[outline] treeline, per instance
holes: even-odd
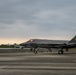
[[[14,48],[14,45],[5,44],[1,44],[0,47],[1,48]]]

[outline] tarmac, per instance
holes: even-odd
[[[56,52],[58,51],[50,52],[38,52],[38,54],[34,54],[33,52],[30,52],[26,49],[20,50],[22,49],[0,49],[0,75],[76,75],[76,50],[71,50],[67,52],[64,52],[64,54],[60,55]]]

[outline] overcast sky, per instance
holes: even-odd
[[[74,36],[76,35],[76,0],[0,0],[0,43],[19,43],[24,42],[29,39],[35,38],[36,39],[53,39],[57,40],[55,39],[62,40],[69,40]]]

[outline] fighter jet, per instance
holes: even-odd
[[[20,46],[27,48],[31,48],[29,49],[34,52],[36,55],[38,51],[37,52],[37,48],[45,48],[49,50],[50,51],[52,51],[51,48],[59,49],[58,52],[58,54],[63,54],[64,52],[64,48],[67,52],[69,49],[70,48],[75,48],[76,46],[76,35],[74,38],[69,41],[61,40],[53,40],[39,39],[31,39],[26,42],[20,44]]]

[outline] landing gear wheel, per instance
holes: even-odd
[[[37,54],[37,50],[34,50],[34,53]]]
[[[37,52],[36,48],[32,51],[36,54],[37,54]]]
[[[63,50],[59,50],[58,53],[59,54],[63,54]]]

